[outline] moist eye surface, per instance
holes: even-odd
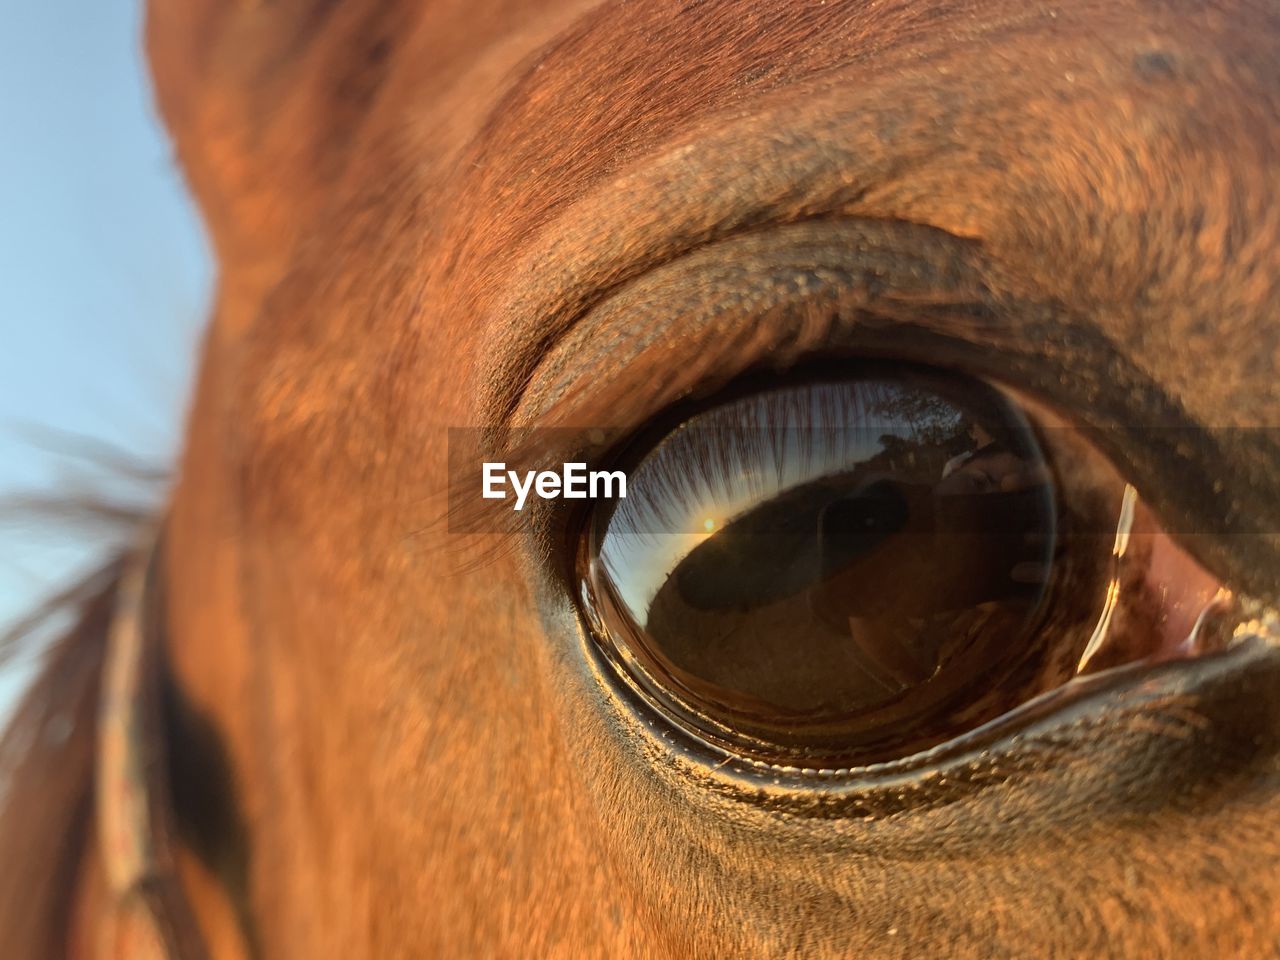
[[[598,508],[582,545],[582,601],[599,641],[632,681],[682,723],[741,752],[770,758],[879,759],[939,741],[996,714],[1008,705],[1009,687],[1025,687],[1045,647],[1030,641],[1051,600],[1059,522],[1053,473],[1026,418],[1001,392],[969,377],[893,369],[845,379],[819,379],[738,397],[688,417],[633,460],[626,498]]]

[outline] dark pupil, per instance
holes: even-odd
[[[943,739],[957,712],[980,712],[985,689],[1019,665],[1021,639],[1032,625],[1044,596],[1055,531],[1054,495],[1037,444],[1020,415],[996,391],[969,381],[953,384],[914,377],[806,385],[746,399],[695,418],[653,450],[632,474],[631,498],[694,499],[702,471],[708,489],[733,488],[732,470],[758,478],[742,485],[759,491],[746,505],[674,563],[640,610],[634,592],[606,582],[616,627],[644,667],[644,681],[698,720],[757,740],[823,756],[862,751],[869,762],[882,741],[901,754],[904,729],[923,743]],[[638,543],[680,531],[658,529],[656,517],[699,516],[698,504],[639,504],[614,510],[598,547],[607,577],[623,582],[644,564],[620,545],[628,533]],[[789,473],[803,480],[787,486],[788,458],[808,460]],[[647,517],[655,529],[637,530],[639,517]]]

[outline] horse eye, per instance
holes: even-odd
[[[627,682],[688,730],[736,753],[772,762],[844,767],[894,759],[953,738],[1068,680],[1097,652],[1099,623],[1116,580],[1117,523],[1133,521],[1132,491],[1073,431],[1050,431],[1033,424],[1017,403],[990,385],[957,375],[886,367],[848,378],[810,380],[736,397],[691,415],[632,458],[625,498],[597,506],[580,544],[581,602],[597,640]],[[1130,615],[1128,636],[1142,633]]]

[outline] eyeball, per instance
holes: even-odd
[[[778,762],[824,765],[877,762],[940,742],[995,715],[1046,687],[1067,641],[1078,655],[1104,584],[1110,541],[1067,534],[1051,464],[1027,416],[1001,391],[974,378],[890,367],[846,377],[793,382],[738,395],[692,414],[631,454],[627,497],[598,506],[580,543],[580,592],[596,639],[627,680],[677,723],[740,754]],[[1112,488],[1090,502],[1113,524],[1120,491]],[[1074,606],[1078,613],[1054,612],[1054,604]]]

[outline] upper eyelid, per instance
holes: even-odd
[[[629,426],[694,388],[713,387],[755,363],[786,364],[805,353],[840,348],[871,354],[909,351],[901,330],[921,307],[943,317],[951,306],[966,314],[984,286],[979,272],[966,270],[962,259],[977,252],[971,243],[927,227],[897,221],[823,220],[786,225],[737,236],[698,250],[628,282],[583,317],[540,359],[511,412],[513,426],[573,422],[602,426]],[[932,360],[930,356],[894,358]]]
[[[544,355],[516,398],[511,416],[480,431],[483,459],[501,460],[516,472],[552,468],[559,462],[609,455],[660,417],[665,421],[695,393],[707,397],[749,372],[785,372],[800,363],[881,360],[934,365],[948,348],[959,354],[974,347],[963,336],[980,278],[956,266],[962,255],[976,253],[973,243],[917,224],[840,219],[810,221],[734,237],[698,250],[624,286],[586,315]],[[522,527],[544,530],[566,514],[562,505],[527,511],[520,517]],[[953,309],[957,320],[955,333],[927,332],[911,322],[914,309],[923,305],[943,329]],[[675,295],[680,290],[697,290],[704,315],[697,330]],[[468,490],[474,470],[466,468],[450,484]],[[722,281],[717,292],[729,305],[706,296],[709,277]],[[788,271],[805,286],[780,285],[779,278]],[[765,305],[752,290],[780,294]],[[930,268],[930,259],[948,260],[947,270]]]

